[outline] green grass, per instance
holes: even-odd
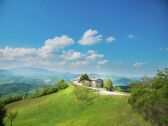
[[[130,106],[127,102],[128,96],[100,96],[100,101],[98,101],[97,96],[93,91],[90,91],[90,94],[89,94],[92,99],[89,104],[84,103],[77,100],[73,92],[73,86],[71,86],[66,89],[57,93],[42,97],[38,98],[29,99],[10,104],[6,106],[8,110],[18,111],[19,113],[17,117],[13,122],[13,126],[151,126],[149,122],[144,121],[140,115],[132,111]],[[9,120],[5,119],[6,126],[9,126]]]

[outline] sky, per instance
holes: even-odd
[[[0,0],[0,69],[6,69],[20,67],[39,67],[55,71],[62,72],[85,73],[94,73],[111,75],[116,76],[142,76],[146,74],[150,76],[154,75],[158,69],[162,69],[168,66],[168,2],[165,0],[35,0]]]

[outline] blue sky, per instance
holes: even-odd
[[[153,75],[157,69],[161,69],[168,66],[168,2],[164,0],[98,0],[37,0],[0,0],[0,68],[9,68],[25,66],[43,67],[52,70],[63,72],[70,72],[81,73],[85,72],[92,73],[109,74],[119,76],[137,76],[146,74]]]

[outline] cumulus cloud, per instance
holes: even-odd
[[[39,51],[39,54],[44,55],[44,56],[50,53],[51,52],[56,51],[60,49],[62,49],[67,46],[74,44],[74,40],[71,38],[65,35],[60,36],[62,37],[58,37],[56,36],[55,38],[46,40],[45,43],[45,45],[37,51]]]
[[[89,64],[91,62],[87,61],[77,61],[71,64],[73,65],[82,66],[80,65],[84,66]]]
[[[46,40],[44,46],[43,46],[40,48],[13,48],[9,47],[1,48],[0,51],[0,59],[3,60],[12,60],[18,58],[23,58],[27,57],[25,58],[36,57],[48,57],[53,54],[52,53],[52,52],[57,51],[64,48],[65,47],[70,45],[74,43],[74,40],[71,38],[65,35],[64,35],[60,37],[55,37],[54,39],[50,39]]]
[[[83,45],[91,45],[95,44],[100,41],[102,40],[102,35],[99,34],[97,30],[94,30],[90,29],[88,30],[87,30],[79,41],[80,44]]]
[[[106,41],[110,43],[115,41],[116,39],[112,36],[110,36],[106,38]]]
[[[52,39],[47,39],[41,47],[37,48],[26,48],[22,47],[18,48],[14,48],[10,47],[0,48],[0,68],[9,68],[25,66],[30,66],[41,67],[54,70],[65,72],[71,72],[79,70],[83,70],[87,71],[87,70],[91,71],[94,70],[92,71],[96,70],[94,69],[97,64],[102,65],[107,63],[109,61],[103,60],[104,56],[103,54],[99,54],[97,51],[93,50],[87,50],[86,52],[82,52],[74,50],[66,50],[66,47],[71,45],[74,44],[74,40],[66,35],[61,35],[63,36],[57,36]],[[100,60],[99,61],[99,62],[96,61]]]
[[[106,60],[100,60],[102,61],[98,61],[97,64],[98,65],[103,65],[108,63],[110,61]]]
[[[139,67],[144,65],[148,63],[142,62],[137,62],[132,65],[135,67]]]
[[[135,38],[135,35],[134,35],[130,33],[127,37],[128,39],[132,39]]]
[[[61,56],[63,59],[68,60],[74,60],[84,57],[84,56],[85,55],[80,52],[72,50],[68,50],[66,53],[65,50]]]
[[[86,57],[86,59],[91,60],[96,60],[104,57],[104,55],[100,54],[99,55],[96,51],[92,50],[88,50],[87,54],[89,55]]]

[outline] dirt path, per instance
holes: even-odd
[[[85,87],[95,90],[97,92],[98,92],[102,95],[114,95],[118,96],[125,95],[129,95],[127,94],[122,92],[110,91],[106,91],[106,90],[102,88],[98,88],[90,87],[85,86]],[[76,84],[82,86],[82,83],[78,83],[80,84]]]

